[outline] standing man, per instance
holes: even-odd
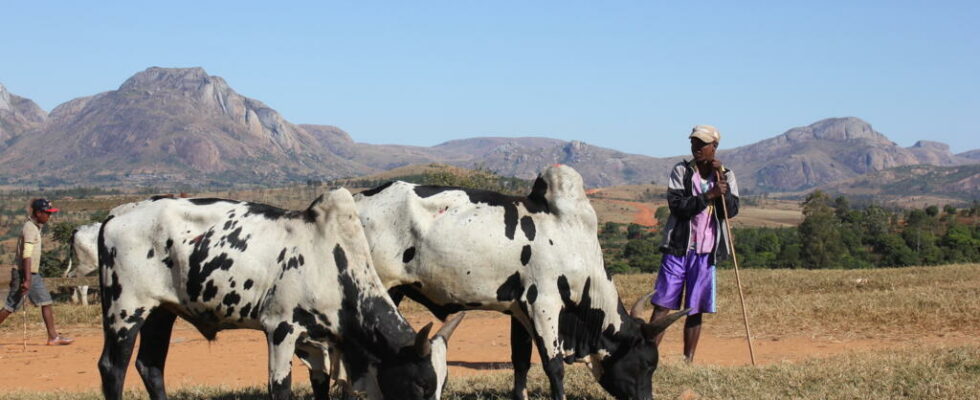
[[[690,136],[692,161],[682,161],[674,166],[669,178],[667,196],[670,216],[664,229],[665,239],[661,249],[663,256],[651,302],[656,307],[650,321],[662,320],[671,309],[690,308],[684,327],[684,355],[687,362],[693,361],[700,334],[703,313],[715,313],[715,267],[717,259],[728,257],[730,252],[727,245],[726,230],[723,224],[727,223],[722,211],[722,200],[727,208],[728,217],[737,216],[739,201],[735,174],[723,165],[715,156],[721,134],[714,126],[700,125],[694,127]],[[658,347],[663,337],[662,332],[654,338]]]
[[[47,345],[68,345],[74,341],[57,333],[54,322],[51,295],[45,287],[42,278],[37,272],[40,267],[42,240],[41,230],[52,214],[58,211],[47,199],[39,198],[31,201],[31,216],[25,224],[17,243],[16,258],[18,268],[12,269],[11,274],[10,292],[7,297],[4,308],[0,312],[0,324],[20,306],[26,294],[32,303],[41,307],[42,317],[46,325],[48,336]]]

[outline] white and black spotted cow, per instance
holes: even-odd
[[[514,370],[514,398],[526,399],[526,378],[529,367],[532,337],[540,352],[554,399],[563,399],[563,363],[586,359],[602,387],[619,399],[651,399],[651,378],[659,359],[653,336],[679,317],[680,313],[654,327],[627,313],[605,268],[597,236],[597,217],[586,196],[581,176],[569,166],[550,166],[537,179],[528,197],[516,197],[485,191],[394,182],[357,194],[355,199],[378,273],[397,301],[403,294],[425,305],[440,318],[463,309],[496,310],[512,315],[511,339]]]
[[[69,241],[69,245],[68,266],[63,276],[66,278],[72,278],[83,277],[95,271],[98,266],[97,242],[101,223],[94,223],[77,227],[73,231]],[[80,302],[84,305],[88,305],[88,285],[81,285],[74,288],[72,295],[72,302]],[[76,258],[78,262],[77,265],[73,262]]]
[[[165,399],[163,371],[173,323],[178,315],[191,323],[210,341],[222,329],[254,329],[264,331],[268,338],[270,398],[290,399],[291,359],[295,352],[309,367],[316,399],[326,399],[329,386],[327,347],[336,348],[354,389],[365,391],[370,399],[437,399],[446,375],[445,353],[446,339],[455,325],[447,324],[431,341],[427,338],[431,324],[416,333],[398,312],[373,269],[368,247],[350,192],[340,189],[319,198],[305,211],[287,211],[265,205],[218,199],[176,199],[161,197],[115,209],[105,221],[98,241],[105,341],[99,364],[106,399],[119,399],[137,332],[141,339],[136,365],[152,399]]]

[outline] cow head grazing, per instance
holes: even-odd
[[[438,400],[445,384],[448,373],[446,358],[448,340],[464,316],[464,313],[459,313],[443,325],[431,339],[428,336],[432,327],[432,323],[427,324],[417,334],[413,345],[403,347],[392,360],[383,361],[379,364],[377,374],[380,391],[384,399],[413,399]]]
[[[655,341],[655,337],[678,319],[686,315],[689,310],[684,310],[671,314],[662,320],[652,324],[644,322],[642,318],[643,305],[649,300],[649,294],[640,298],[631,310],[629,319],[623,323],[625,328],[621,334],[628,336],[614,352],[600,361],[598,366],[594,366],[593,371],[601,386],[617,399],[634,400],[652,400],[652,376],[658,365],[659,355]]]

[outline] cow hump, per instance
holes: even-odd
[[[542,199],[547,202],[550,210],[561,218],[581,218],[595,225],[595,213],[585,193],[583,180],[580,174],[571,167],[564,165],[553,165],[546,168],[539,176],[529,197],[533,199]]]

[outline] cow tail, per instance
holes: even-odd
[[[70,277],[71,272],[73,264],[73,260],[75,257],[75,248],[74,250],[75,237],[78,231],[78,228],[74,228],[70,236],[68,252],[67,267],[63,275],[64,279]]]

